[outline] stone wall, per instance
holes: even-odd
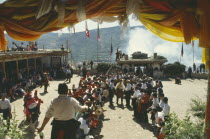
[[[192,73],[192,77],[194,78],[201,79],[208,79],[208,74],[206,73]]]

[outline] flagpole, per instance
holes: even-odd
[[[99,61],[98,56],[98,50],[99,38],[100,40],[99,35],[99,23],[97,23],[98,28],[97,31],[97,63],[99,62],[98,59]]]
[[[110,65],[111,63],[112,58],[111,60],[112,57],[112,50],[110,50]],[[111,47],[112,47],[112,33],[111,35]],[[111,49],[112,49],[112,48],[111,48]]]
[[[99,40],[97,38],[97,64],[98,62],[98,42]]]
[[[192,42],[193,44],[192,43],[193,46],[193,66],[194,64],[194,41]]]

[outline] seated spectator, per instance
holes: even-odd
[[[12,51],[17,51],[18,50],[17,46],[15,42],[12,42]]]
[[[64,46],[62,44],[61,49],[63,52],[64,50]]]
[[[165,117],[169,115],[170,111],[170,106],[168,104],[168,98],[166,97],[164,97],[162,101],[164,103],[163,112]]]

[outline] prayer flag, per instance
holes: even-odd
[[[110,55],[112,55],[113,51],[112,41],[112,37],[111,39],[111,46],[110,51]]]
[[[75,27],[73,27],[73,31],[75,35]]]
[[[99,28],[99,24],[98,22],[98,26],[97,37],[98,41],[100,41],[100,35]]]
[[[87,24],[87,21],[85,21],[86,27],[86,35],[89,39],[90,37],[90,35]]]
[[[183,49],[183,43],[182,43],[181,56],[183,57],[184,52]]]

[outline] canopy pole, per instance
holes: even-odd
[[[98,57],[98,44],[99,42],[97,38],[97,63],[97,65],[99,61],[98,60],[99,60]]]
[[[16,67],[17,79],[19,79],[19,69],[18,60],[16,60]]]
[[[209,62],[210,59],[208,59],[208,85],[207,100],[206,108],[205,123],[205,132],[204,130],[205,134],[204,137],[205,139],[209,139],[210,137],[210,60]],[[209,52],[210,54],[210,50],[208,50]]]
[[[29,75],[29,70],[28,59],[26,59],[26,65],[27,75]]]
[[[41,68],[41,71],[43,71],[43,64],[42,57],[40,58],[41,66],[40,64]]]
[[[3,60],[2,65],[2,70],[3,74],[6,74],[5,66],[5,62]]]
[[[36,58],[34,58],[34,67],[35,73],[37,68],[36,62]]]

